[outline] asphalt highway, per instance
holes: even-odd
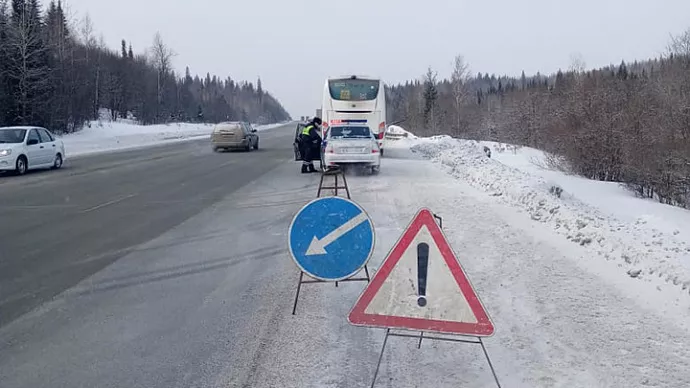
[[[291,158],[291,125],[260,133],[260,147],[259,151],[219,153],[212,152],[208,140],[188,142],[129,151],[95,155],[69,160],[61,170],[32,172],[22,177],[0,176],[0,326],[7,324],[112,263],[139,245],[156,237],[270,171]]]

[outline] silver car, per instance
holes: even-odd
[[[259,137],[256,130],[249,123],[243,122],[225,122],[216,125],[211,136],[212,147],[215,152],[221,149],[242,149],[246,151],[258,150],[259,146]]]

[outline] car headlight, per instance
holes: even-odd
[[[0,157],[5,156],[7,156],[11,154],[11,149],[0,149]]]

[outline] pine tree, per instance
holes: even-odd
[[[624,61],[622,61],[618,68],[617,75],[618,78],[624,80],[628,78],[628,70],[626,65]]]
[[[437,84],[437,74],[429,67],[424,78],[424,91],[423,95],[424,101],[424,109],[423,113],[425,126],[435,132],[436,128],[436,112],[438,95]]]
[[[258,100],[259,106],[263,111],[263,100],[264,94],[260,77],[258,77],[257,81],[257,85],[256,92],[258,96]]]

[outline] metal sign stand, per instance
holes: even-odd
[[[297,304],[302,284],[321,283],[328,283],[330,282],[316,279],[312,279],[304,280],[304,272],[300,270],[300,274],[299,278],[295,297],[293,306],[292,315],[295,315],[296,309]],[[342,282],[364,281],[368,282],[370,281],[370,277],[368,269],[365,264],[364,269],[366,276],[367,277],[351,278],[346,279],[339,281]],[[335,282],[336,286],[338,286],[338,282]]]
[[[391,333],[391,329],[386,329],[386,333],[378,360],[374,376],[370,387],[373,388],[375,385],[387,342],[388,337],[396,337],[419,338],[417,348],[420,349],[423,339],[432,340],[476,344],[480,345],[486,358],[496,384],[498,388],[502,388],[490,358],[481,337],[461,336],[448,335],[457,338],[449,338],[433,336],[424,336],[425,331],[420,332],[419,336],[411,334],[401,333]],[[442,229],[442,218],[435,214],[432,215],[438,220],[439,225]],[[477,340],[463,339],[465,338],[472,338]]]
[[[348,199],[351,199],[350,193],[345,175],[343,171],[340,167],[336,167],[331,169],[326,170],[322,170],[322,173],[317,193],[317,197],[321,197],[321,192],[324,190],[334,190],[334,195],[338,197],[338,189],[345,190]],[[334,182],[333,186],[324,186],[324,181],[326,176],[334,176]],[[339,185],[339,175],[342,179],[342,185]]]
[[[321,194],[323,190],[335,190],[335,196],[338,196],[338,190],[345,190],[348,199],[352,199],[351,198],[344,172],[339,168],[335,168],[330,170],[323,170],[317,193],[317,198],[322,196]],[[302,284],[325,283],[330,283],[330,282],[317,279],[310,279],[304,280],[305,272],[301,271],[300,272],[298,283],[292,311],[292,315],[295,315],[299,296]],[[370,281],[370,276],[367,265],[364,265],[365,277],[351,278],[344,279],[339,281],[335,281],[335,286],[338,287],[338,282]],[[324,180],[325,176],[334,176],[334,182],[333,186],[324,186]],[[342,186],[339,186],[338,176],[341,176],[342,180]]]
[[[481,337],[468,337],[471,338],[476,338],[477,340],[472,340],[457,338],[449,338],[429,336],[424,337],[410,334],[400,333],[391,333],[391,329],[386,329],[386,334],[378,360],[374,377],[370,386],[372,388],[374,387],[387,342],[389,336],[415,338],[419,338],[419,343],[417,349],[421,348],[422,338],[441,341],[456,342],[475,344],[481,345],[484,354],[486,358],[496,384],[498,388],[501,388],[501,386],[490,358],[482,340]]]

